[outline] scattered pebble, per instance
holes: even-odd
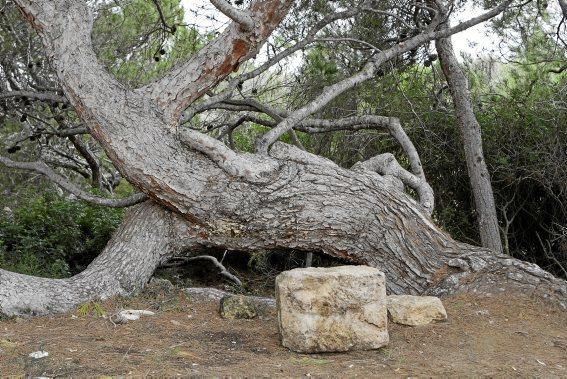
[[[29,354],[30,357],[35,359],[39,359],[47,357],[50,354],[46,351],[37,351]]]
[[[155,313],[151,311],[143,310],[123,310],[111,318],[111,321],[118,324],[119,323],[125,323],[129,321],[138,320],[142,315],[146,316],[151,316],[155,315]]]

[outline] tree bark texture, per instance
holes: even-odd
[[[36,277],[0,270],[0,314],[12,316],[24,314],[33,315],[66,311],[82,303],[97,299],[102,299],[117,295],[130,295],[141,289],[150,278],[158,264],[168,255],[173,253],[174,246],[171,231],[175,217],[158,205],[148,202],[133,207],[102,253],[83,272],[67,279],[52,279]]]
[[[468,173],[474,200],[482,246],[499,253],[502,252],[502,246],[496,210],[490,176],[486,164],[483,151],[481,129],[473,110],[473,105],[467,79],[459,64],[454,52],[450,37],[436,40],[436,48],[440,61],[453,101],[457,121],[461,131]]]
[[[385,271],[389,293],[442,294],[463,291],[533,291],[564,304],[567,297],[567,284],[535,266],[489,250],[456,242],[434,225],[426,209],[407,194],[389,178],[358,165],[349,171],[328,160],[286,144],[276,143],[267,155],[236,153],[208,136],[199,133],[179,134],[171,124],[164,98],[175,97],[174,92],[166,96],[160,90],[163,80],[136,90],[125,89],[98,64],[90,43],[91,16],[82,2],[57,0],[41,1],[17,0],[53,55],[53,65],[66,93],[92,135],[103,147],[123,176],[151,199],[133,210],[99,258],[83,273],[69,279],[59,280],[36,278],[0,271],[0,308],[6,314],[59,312],[92,298],[133,293],[144,285],[158,263],[183,250],[216,247],[233,250],[262,251],[277,249],[291,249],[328,254],[353,263],[370,265]],[[225,43],[225,54],[246,56],[252,47],[234,49],[234,39],[256,46],[259,41],[248,39],[250,32],[232,26],[216,44]],[[202,68],[202,55],[184,65],[185,69],[194,71],[203,88],[216,83],[221,75]],[[176,102],[187,105],[187,92],[183,87]],[[269,7],[271,1],[260,1],[254,7]],[[285,2],[274,0],[274,4],[284,7]],[[167,76],[169,84],[175,77]]]

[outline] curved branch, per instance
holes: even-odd
[[[513,0],[506,0],[495,8],[479,16],[461,23],[454,27],[435,31],[434,29],[438,24],[434,23],[429,27],[429,31],[420,34],[379,53],[374,59],[366,64],[359,72],[332,85],[324,88],[320,95],[304,107],[293,112],[276,127],[271,130],[258,139],[256,145],[256,149],[260,154],[267,155],[270,147],[279,137],[294,127],[300,122],[315,112],[319,110],[341,94],[359,84],[373,77],[377,70],[382,64],[395,57],[405,52],[412,50],[425,43],[435,39],[445,37],[459,32],[490,19],[505,10]]]
[[[364,115],[343,118],[335,120],[310,118],[301,121],[293,129],[311,134],[345,130],[350,130],[377,129],[382,128],[387,130],[391,136],[395,138],[402,148],[409,160],[412,173],[421,179],[425,181],[425,176],[419,155],[411,140],[405,132],[397,118],[374,115]],[[255,110],[266,114],[273,118],[275,122],[250,114],[245,114],[227,128],[221,137],[233,130],[245,122],[252,122],[272,128],[276,126],[276,122],[280,121],[289,116],[292,112],[279,109],[260,103],[253,99],[244,99],[246,100],[228,101],[217,106],[211,106],[211,108],[222,108],[226,105],[229,110]]]
[[[250,14],[247,12],[242,11],[234,7],[229,3],[224,0],[210,0],[211,4],[226,16],[233,21],[241,25],[244,30],[249,31],[254,28],[254,21]]]
[[[43,162],[16,162],[4,157],[0,156],[0,163],[7,167],[33,171],[42,174],[62,188],[76,196],[82,200],[99,205],[101,205],[116,208],[128,207],[142,202],[148,199],[144,193],[137,193],[126,198],[122,199],[109,199],[95,196],[84,191],[72,183],[62,176],[58,174]]]
[[[276,161],[268,157],[263,157],[251,154],[241,154],[234,151],[221,142],[216,139],[194,130],[184,128],[179,131],[180,140],[189,147],[198,151],[204,154],[230,175],[242,178],[247,181],[254,183],[262,183],[270,180],[269,176],[278,169],[279,165]]]
[[[356,163],[352,168],[354,170],[370,170],[382,175],[390,175],[400,180],[404,184],[414,189],[418,194],[420,203],[430,216],[434,208],[434,194],[430,185],[424,180],[409,172],[402,167],[391,153],[384,153],[364,161]]]
[[[254,0],[248,10],[250,17],[259,21],[254,24],[252,29],[248,30],[241,28],[239,23],[234,22],[218,37],[198,52],[188,61],[184,64],[174,68],[162,78],[135,91],[156,101],[158,107],[163,113],[166,123],[176,126],[184,109],[232,72],[237,70],[240,63],[254,56],[265,41],[287,13],[294,0]]]

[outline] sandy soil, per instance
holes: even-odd
[[[512,377],[567,377],[567,312],[528,298],[459,296],[443,299],[450,319],[446,322],[422,327],[406,327],[390,323],[390,344],[381,350],[348,353],[307,355],[294,353],[280,346],[274,314],[264,319],[246,320],[224,320],[218,316],[218,303],[192,300],[180,291],[147,294],[131,299],[116,299],[99,304],[109,314],[125,308],[154,310],[157,314],[116,326],[108,319],[78,312],[55,316],[0,321],[0,376],[43,376],[54,377],[115,376],[122,375],[139,376],[294,377]],[[38,350],[50,352],[48,357],[36,360],[29,357],[30,353]]]

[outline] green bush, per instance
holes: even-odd
[[[122,219],[123,211],[101,207],[61,198],[47,192],[39,197],[29,198],[21,202],[18,208],[11,211],[3,210],[0,219],[0,267],[13,271],[32,275],[61,278],[70,276],[83,270],[101,251]]]

